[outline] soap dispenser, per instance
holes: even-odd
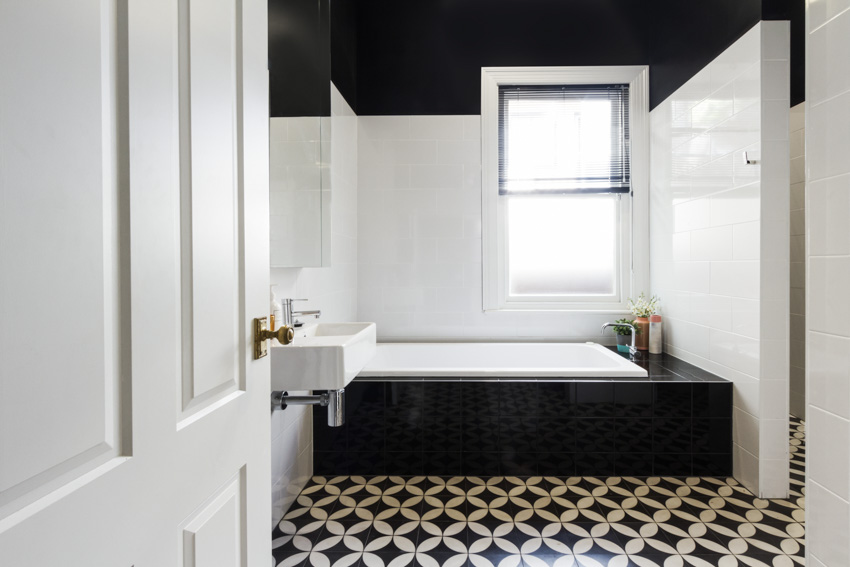
[[[275,291],[276,285],[270,285],[270,330],[275,331],[278,325],[282,323],[283,319],[282,314],[282,306],[275,296]]]

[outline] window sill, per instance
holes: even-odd
[[[483,309],[483,313],[501,313],[505,312],[516,313],[528,312],[543,313],[551,313],[555,312],[560,313],[607,314],[629,314],[630,312],[626,307],[601,307],[589,306],[585,307],[579,306],[540,306],[518,307],[510,306],[501,308],[487,308]]]

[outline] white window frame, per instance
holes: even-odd
[[[649,287],[649,149],[648,66],[605,66],[601,67],[492,67],[482,68],[481,97],[482,183],[483,311],[516,310],[605,312],[618,313],[628,311],[627,298]],[[629,83],[632,196],[622,195],[619,208],[620,236],[618,243],[620,262],[618,297],[616,301],[593,301],[587,298],[544,301],[514,298],[508,296],[506,197],[500,197],[498,192],[499,162],[499,85],[561,85],[622,84]]]

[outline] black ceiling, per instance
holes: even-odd
[[[295,115],[293,101],[302,100],[305,106],[325,103],[320,92],[330,76],[359,115],[428,114],[480,114],[480,67],[487,66],[613,65],[650,64],[650,107],[656,106],[761,19],[792,20],[792,106],[804,99],[804,0],[655,0],[648,2],[633,0],[270,0],[270,66],[272,77],[272,116]],[[317,33],[309,48],[293,46],[293,38],[281,38],[281,31],[294,29],[281,23],[293,12],[290,5],[312,6],[321,13],[330,2],[331,41],[322,35],[322,26],[302,18],[310,27],[299,26],[303,42],[307,29]],[[327,59],[310,51],[329,44],[332,54]],[[303,62],[294,61],[299,52],[307,54]]]

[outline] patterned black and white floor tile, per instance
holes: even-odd
[[[794,417],[791,422],[791,497],[787,500],[759,500],[732,478],[534,477],[313,477],[274,532],[273,553],[278,566],[351,567],[547,567],[791,567],[804,565],[804,509],[805,425]]]

